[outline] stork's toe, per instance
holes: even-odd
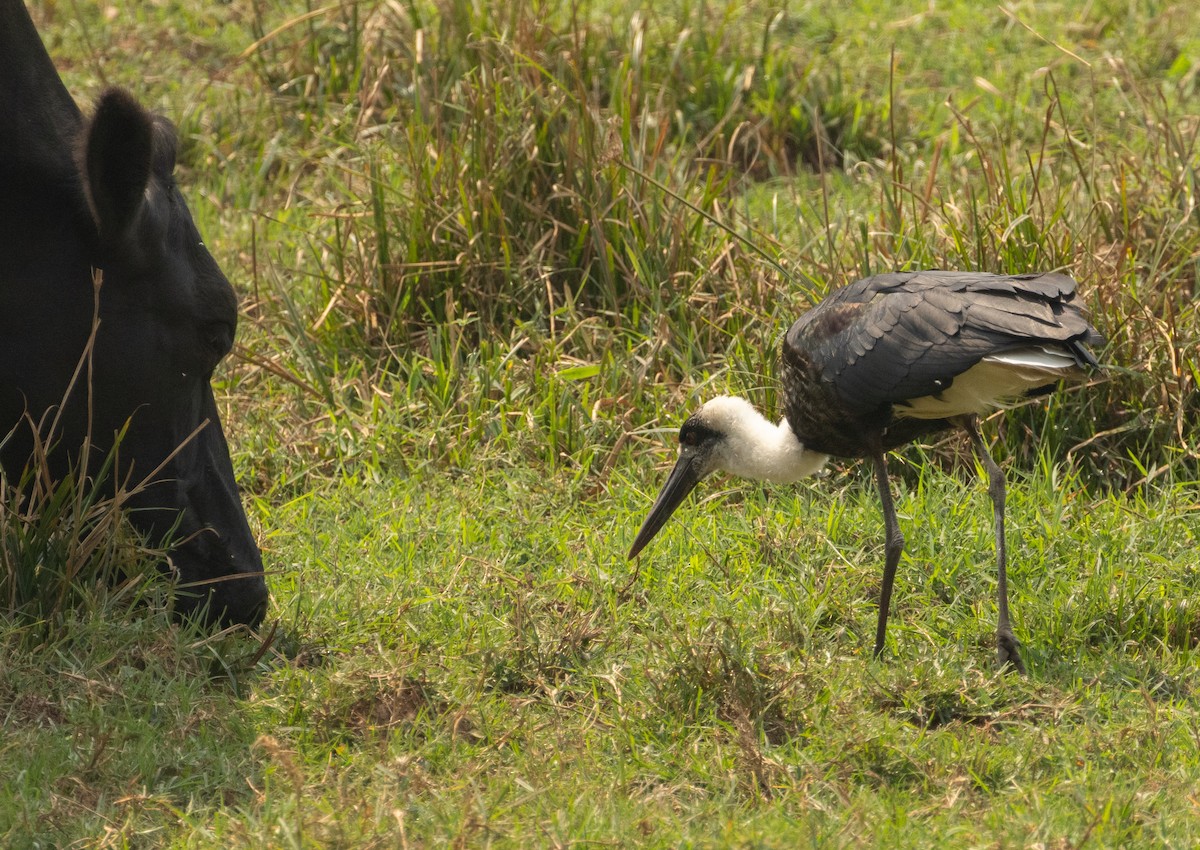
[[[997,665],[999,669],[1004,670],[1010,669],[1021,675],[1025,675],[1026,671],[1018,650],[1019,644],[1013,633],[997,633]]]

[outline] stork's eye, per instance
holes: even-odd
[[[696,447],[701,445],[713,436],[703,425],[693,421],[688,421],[681,427],[679,439],[681,446]]]

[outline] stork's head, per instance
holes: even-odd
[[[770,468],[777,446],[784,441],[792,443],[798,451],[803,451],[785,423],[775,426],[762,417],[752,404],[739,397],[722,396],[710,400],[684,422],[679,433],[679,457],[630,549],[629,558],[635,557],[650,541],[699,482],[714,471],[720,470],[751,478],[774,478]]]
[[[711,400],[685,421],[679,432],[679,457],[635,539],[628,557],[633,558],[646,546],[686,497],[702,479],[717,470],[752,479],[779,482],[792,482],[820,471],[828,456],[806,450],[794,434],[786,419],[777,425],[768,421],[746,400],[738,397],[722,396]]]

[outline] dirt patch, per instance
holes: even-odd
[[[61,707],[55,702],[40,694],[26,693],[17,695],[13,701],[9,713],[9,722],[25,725],[54,726],[65,722],[67,718]]]
[[[361,740],[385,737],[395,731],[405,732],[424,726],[441,729],[445,723],[455,738],[474,736],[474,730],[465,710],[457,710],[425,680],[405,675],[373,674],[363,680],[345,684],[346,701],[332,701],[320,712],[321,726],[331,738],[348,736]]]
[[[379,688],[372,693],[364,694],[351,704],[347,713],[347,726],[360,734],[390,730],[398,726],[411,723],[426,709],[439,714],[444,707],[442,701],[432,696],[426,684],[420,680],[408,677],[401,677],[397,679],[381,682]]]

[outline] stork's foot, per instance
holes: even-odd
[[[1025,675],[1026,671],[1018,651],[1019,643],[1012,633],[997,633],[997,667],[1002,670],[1012,670],[1021,675]]]

